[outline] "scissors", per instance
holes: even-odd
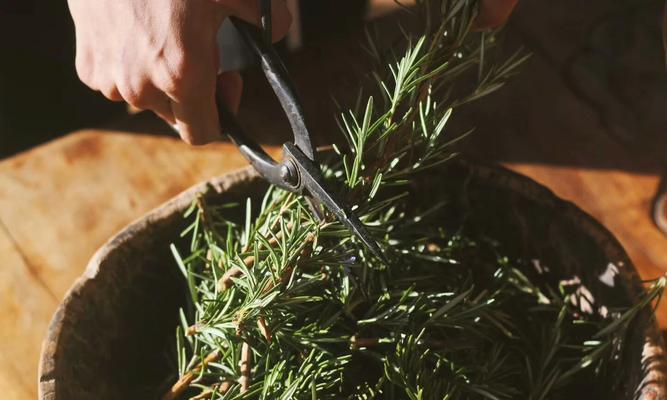
[[[243,155],[263,178],[272,184],[290,192],[304,195],[315,216],[321,221],[324,217],[320,205],[324,205],[339,221],[354,233],[375,256],[383,262],[388,263],[377,243],[357,216],[333,191],[328,188],[316,159],[316,153],[311,141],[311,135],[306,123],[302,107],[286,67],[272,46],[271,7],[271,0],[259,0],[261,13],[261,29],[231,16],[231,21],[248,45],[259,58],[263,72],[285,112],[293,133],[294,141],[283,143],[283,159],[279,162],[273,159],[254,141],[246,134],[234,116],[223,104],[219,96],[217,102],[222,132],[228,135]]]

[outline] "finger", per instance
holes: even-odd
[[[177,99],[172,98],[170,104],[179,134],[183,140],[192,145],[200,145],[208,143],[218,139],[220,135],[219,123],[214,90],[213,90],[194,96],[187,96]],[[209,86],[214,89],[216,85],[213,83]]]
[[[143,80],[139,83],[134,85],[130,84],[128,79],[123,80],[119,80],[118,87],[119,96],[130,105],[138,109],[145,110],[150,110],[166,121],[171,124],[176,123],[171,109],[171,105],[167,96],[151,82],[147,80]]]
[[[85,85],[92,89],[100,92],[108,99],[112,101],[122,101],[123,99],[115,83],[110,77],[100,76],[99,67],[96,68],[95,58],[91,52],[86,50],[82,50],[83,46],[77,50],[75,61],[75,66],[78,77]]]
[[[175,127],[184,141],[192,145],[201,145],[220,139],[220,130],[216,100],[216,94],[218,63],[218,49],[216,39],[216,31],[212,31],[209,35],[202,38],[198,36],[185,36],[184,41],[184,46],[188,51],[176,58],[178,62],[165,62],[153,72],[153,79],[161,90],[169,97],[170,109],[175,121]],[[222,9],[213,3],[213,8],[211,18],[222,19]]]
[[[474,24],[474,29],[479,30],[483,30],[497,27],[505,23],[508,18],[517,4],[518,0],[482,0],[480,4],[479,14]]]
[[[238,113],[243,87],[243,81],[241,75],[235,71],[222,72],[218,77],[217,88],[223,102],[233,114]]]
[[[259,1],[237,0],[217,0],[218,3],[225,7],[227,14],[232,15],[259,26],[261,16],[260,5]],[[292,21],[292,17],[284,0],[272,0],[271,15],[272,13],[272,38],[274,42],[283,38],[287,33]]]
[[[152,109],[153,112],[166,122],[172,125],[177,124],[173,113],[171,104],[171,100],[166,95],[160,100],[161,104],[154,109]]]
[[[114,84],[110,84],[105,87],[101,88],[100,87],[100,92],[108,99],[116,102],[123,101],[123,99],[116,85]]]
[[[197,105],[190,102],[179,102],[172,100],[171,107],[177,126],[180,135],[187,143],[195,145],[205,144],[218,139],[220,135],[219,122],[217,108],[214,94],[212,104],[210,100],[206,101],[205,108],[197,109]],[[222,100],[229,110],[235,114],[238,112],[243,86],[242,76],[237,71],[228,71],[220,74],[217,78],[216,87]],[[210,114],[214,114],[212,118]]]
[[[170,98],[153,84],[149,84],[144,89],[142,107],[137,107],[139,108],[151,110],[163,120],[172,125],[176,123],[172,110]]]

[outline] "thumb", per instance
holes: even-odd
[[[238,113],[243,87],[243,81],[240,73],[236,71],[227,71],[218,75],[217,84],[217,89],[223,102],[233,114]]]

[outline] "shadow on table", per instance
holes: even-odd
[[[463,150],[475,157],[491,161],[552,164],[575,167],[620,169],[637,172],[662,173],[667,167],[667,137],[664,133],[667,118],[667,84],[661,38],[660,19],[663,1],[593,0],[583,3],[576,0],[533,0],[521,2],[511,20],[505,45],[509,53],[522,45],[534,53],[517,78],[496,94],[458,111],[450,130],[451,135],[476,125],[476,132],[464,143]],[[288,64],[300,93],[317,143],[325,144],[342,140],[335,121],[336,108],[331,96],[348,105],[357,92],[358,78],[364,72],[364,62],[359,44],[363,41],[361,32],[344,37],[322,38],[288,57]],[[257,67],[245,71],[245,90],[239,117],[249,134],[264,144],[280,144],[290,138],[289,127],[279,106]],[[115,128],[154,133],[175,135],[167,125],[146,114],[131,118]],[[396,22],[389,18],[379,22],[392,29]]]
[[[483,158],[503,161],[554,164],[578,167],[620,169],[645,172],[663,172],[667,166],[667,136],[663,133],[667,122],[667,88],[660,22],[664,1],[599,1],[581,2],[570,0],[555,2],[538,0],[521,3],[513,17],[510,35],[511,48],[522,44],[535,53],[525,67],[520,76],[497,94],[483,100],[466,110],[465,120],[474,124],[478,132],[468,143],[467,149]]]

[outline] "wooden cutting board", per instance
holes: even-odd
[[[233,145],[220,143],[197,148],[189,147],[176,139],[99,130],[77,132],[14,157],[0,162],[0,392],[3,399],[27,400],[36,398],[37,363],[42,339],[52,314],[70,286],[82,271],[95,250],[125,225],[195,183],[247,165]],[[564,167],[523,163],[508,166],[548,186],[560,196],[573,201],[605,224],[622,242],[644,278],[654,278],[667,270],[667,238],[653,226],[648,215],[651,199],[658,184],[658,175],[622,171]],[[667,329],[667,301],[657,312],[661,326]],[[275,157],[280,149],[273,147],[268,151]]]

